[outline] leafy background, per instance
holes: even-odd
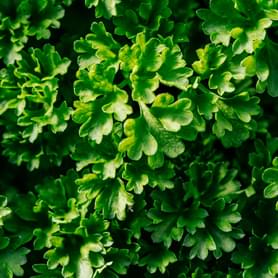
[[[205,278],[218,277],[272,278],[278,275],[278,135],[277,131],[278,61],[278,0],[213,0],[209,1],[183,0],[14,0],[0,2],[0,134],[1,138],[0,219],[0,273],[3,278],[23,276],[40,278],[77,277],[81,278],[152,277]]]

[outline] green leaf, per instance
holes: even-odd
[[[231,34],[230,36],[230,31],[234,26],[238,26],[240,23],[244,22],[244,18],[237,13],[235,9],[232,1],[228,0],[223,1],[217,0],[211,0],[210,3],[210,9],[201,9],[197,11],[197,15],[204,20],[202,27],[205,34],[209,34],[212,42],[216,44],[220,42],[224,44],[222,45],[228,46],[230,42]],[[229,19],[228,25],[226,20],[229,15],[230,21]]]
[[[265,198],[269,198],[268,199],[277,197],[278,195],[278,183],[273,183],[269,185],[264,189],[264,194]]]
[[[34,276],[31,276],[31,278],[60,278],[61,276],[61,274],[59,270],[52,270],[48,269],[47,265],[43,264],[34,264],[32,267],[35,272],[37,273],[39,273]]]
[[[132,259],[131,253],[129,252],[133,250],[124,249],[112,248],[111,249],[105,258],[106,258],[107,261],[109,261],[113,262],[111,266],[110,267],[118,274],[122,275],[127,274],[128,267],[130,266]]]
[[[93,171],[103,177],[104,181],[105,180],[109,178],[115,178],[117,169],[123,164],[123,159],[121,154],[117,154],[115,158],[108,161],[104,163],[99,163],[94,165],[93,167]]]
[[[4,218],[10,214],[11,214],[12,210],[8,207],[7,206],[7,197],[2,195],[0,195],[0,226],[3,226],[4,223],[3,222]]]
[[[124,130],[127,137],[120,142],[119,147],[119,151],[122,152],[127,151],[128,157],[134,160],[139,160],[142,156],[143,152],[146,155],[153,155],[156,153],[158,146],[157,142],[154,137],[150,132],[146,122],[143,116],[138,117],[140,118],[134,119],[129,119],[125,122],[124,126]]]
[[[251,237],[250,240],[249,246],[240,245],[237,251],[233,254],[232,259],[233,263],[241,264],[242,270],[244,268],[243,277],[250,278],[257,274],[258,277],[269,278],[275,278],[278,272],[277,265],[277,252],[274,252],[267,248],[264,241],[259,238],[255,237]]]
[[[131,114],[133,110],[131,106],[127,104],[128,100],[128,96],[126,92],[120,89],[116,88],[114,90],[114,94],[109,94],[111,95],[106,98],[107,103],[102,108],[103,112],[114,115],[115,120],[122,121],[124,121],[127,117],[127,115]]]
[[[135,55],[136,62],[136,66],[132,69],[132,73],[130,77],[132,84],[133,89],[132,94],[133,99],[137,101],[142,101],[146,103],[151,103],[154,99],[154,91],[158,88],[159,82],[159,78],[156,72],[161,66],[164,61],[164,57],[165,47],[158,39],[151,39],[146,42],[144,34],[141,33],[136,36],[136,43],[131,47],[131,51],[130,55]],[[124,58],[127,59],[127,57]]]
[[[148,271],[151,273],[155,273],[158,269],[161,273],[165,273],[166,269],[168,265],[177,261],[177,259],[175,255],[172,251],[166,249],[166,248],[165,248],[160,247],[156,248],[150,253],[142,258],[139,263],[140,266],[145,266],[146,264]]]
[[[165,162],[167,163],[164,163],[163,167],[158,168],[152,171],[148,172],[149,180],[149,185],[152,187],[158,187],[162,190],[174,188],[174,185],[173,178],[175,174],[175,173],[173,169],[173,165],[169,163]]]
[[[208,252],[211,251],[216,250],[216,244],[212,236],[208,233],[202,230],[198,231],[195,235],[188,234],[185,238],[183,244],[184,246],[188,247],[192,247],[189,254],[190,259],[192,259],[196,257],[196,256],[202,260],[206,259],[208,255]]]
[[[96,199],[95,208],[103,212],[105,218],[114,218],[115,216],[120,220],[124,220],[126,216],[126,209],[130,208],[133,204],[133,198],[132,194],[128,193],[125,189],[124,185],[122,181],[118,179],[109,184],[97,197]]]
[[[178,46],[173,44],[173,41],[169,38],[164,40],[155,38],[152,38],[146,42],[146,35],[143,33],[139,33],[136,37],[136,43],[131,46],[132,47],[125,46],[120,50],[119,57],[121,62],[121,66],[127,76],[131,71],[130,78],[132,89],[132,98],[136,101],[148,104],[153,102],[155,98],[154,92],[159,88],[159,82],[169,86],[174,86],[182,90],[187,90],[189,82],[188,79],[192,74],[191,69],[185,67],[186,64],[183,58],[181,50]]]
[[[205,118],[209,120],[213,118],[214,113],[218,112],[217,102],[219,98],[217,98],[219,97],[215,94],[203,93],[205,94],[198,95],[194,95],[193,101],[197,106],[197,110],[199,114],[204,116]]]
[[[62,209],[68,209],[68,200],[71,198],[76,198],[78,194],[77,191],[77,187],[74,180],[78,177],[75,171],[71,169],[66,173],[68,174],[57,179],[50,178],[46,179],[43,183],[36,186],[36,189],[39,195],[39,201],[45,201],[52,210],[56,208],[60,211]],[[59,202],[55,201],[59,199]]]
[[[231,205],[227,207],[225,207],[225,203],[224,199],[220,199],[213,204],[213,205],[215,212],[216,210],[217,215],[214,220],[216,225],[220,230],[224,232],[228,232],[232,231],[232,224],[238,223],[241,219],[241,215],[240,214],[237,210],[238,205]]]
[[[206,76],[212,71],[219,68],[222,64],[226,61],[227,57],[222,51],[222,47],[220,45],[208,44],[203,48],[197,49],[196,52],[199,59],[199,60],[194,62],[192,65],[194,71],[203,76]]]
[[[210,9],[200,9],[196,12],[200,18],[204,20],[204,22],[202,26],[204,33],[209,35],[212,42],[216,44],[221,43],[225,46],[229,46],[233,37],[232,49],[235,54],[240,54],[244,51],[248,53],[253,53],[260,45],[265,38],[266,34],[265,30],[271,26],[272,21],[268,18],[262,18],[258,4],[256,1],[252,1],[253,5],[251,5],[252,9],[252,13],[248,12],[251,8],[243,1],[237,1],[235,6],[234,1],[226,0],[225,1],[219,0],[210,0]]]
[[[188,208],[190,209],[186,209],[182,215],[178,218],[177,225],[180,228],[184,228],[190,232],[195,232],[196,230],[196,228],[205,228],[205,224],[204,219],[208,216],[208,212],[204,209],[200,208]]]
[[[142,112],[151,132],[155,138],[158,144],[159,148],[159,150],[165,154],[169,157],[174,158],[183,153],[184,149],[184,145],[178,135],[174,133],[168,131],[164,129],[162,124],[160,122],[151,112],[151,110],[149,110],[145,104],[141,103],[140,107],[141,107]]]
[[[182,98],[174,102],[174,98],[172,95],[164,93],[157,96],[152,106],[151,111],[153,115],[159,119],[165,129],[169,131],[175,132],[180,130],[181,126],[186,126],[190,124],[193,119],[193,115],[191,111],[190,112],[191,103],[190,99]]]
[[[124,36],[131,38],[135,37],[138,33],[142,32],[146,33],[155,34],[160,31],[162,31],[158,29],[163,29],[165,23],[168,24],[168,19],[172,12],[169,6],[169,0],[143,0],[139,2],[123,1],[119,7],[119,13],[117,17],[113,18],[113,23],[116,25],[115,32],[117,35]]]
[[[67,105],[66,101],[62,98],[59,104],[57,103],[58,89],[58,75],[64,75],[67,71],[71,61],[67,58],[62,58],[52,45],[46,43],[42,50],[37,48],[30,48],[28,53],[22,52],[23,60],[19,61],[14,68],[10,67],[8,71],[3,71],[3,75],[8,80],[2,82],[2,86],[10,91],[9,97],[13,97],[13,99],[5,100],[4,107],[5,110],[12,108],[17,116],[13,121],[13,125],[22,127],[18,133],[17,141],[20,141],[20,144],[29,142],[33,143],[37,140],[43,138],[43,128],[48,126],[53,133],[62,132],[66,129],[68,120],[70,119],[71,110]]]
[[[158,243],[162,242],[166,248],[168,248],[172,245],[172,240],[180,241],[184,233],[183,229],[179,227],[176,227],[177,217],[175,214],[166,214],[155,212],[154,213],[151,209],[148,217],[152,217],[153,223],[153,224],[146,227],[146,231],[152,232],[151,239],[152,237],[153,242]]]
[[[94,165],[92,169],[96,172],[103,171],[104,175],[102,176],[105,178],[110,177],[114,177],[116,173],[116,169],[121,166],[122,162],[122,158],[121,154],[117,153],[117,146],[118,140],[116,141],[113,140],[112,136],[104,139],[100,144],[90,141],[85,140],[80,142],[76,146],[74,151],[72,155],[73,160],[77,161],[76,167],[77,171],[79,171],[86,167],[90,165]],[[115,128],[113,132],[116,131],[116,125]]]
[[[278,196],[278,170],[276,166],[274,163],[275,163],[275,158],[273,162],[273,163],[275,166],[276,167],[270,168],[268,168],[263,172],[262,177],[263,181],[269,184],[264,190],[264,197],[269,199],[274,198]]]
[[[43,229],[39,228],[36,228],[33,233],[35,237],[34,244],[34,249],[36,250],[40,250],[46,247],[49,248],[51,248],[55,239],[55,235],[54,234],[59,231],[59,226],[54,224],[49,227]]]
[[[117,15],[117,5],[121,3],[121,0],[85,0],[85,3],[88,8],[95,7],[96,7],[96,17],[102,17],[102,16],[108,19],[112,17]]]
[[[126,151],[129,157],[134,160],[139,160],[144,152],[148,157],[155,155],[158,150],[170,157],[176,157],[184,151],[184,146],[182,142],[178,136],[174,133],[172,133],[163,128],[163,126],[159,120],[154,116],[144,103],[140,103],[142,114],[139,118],[135,119],[128,119],[125,123],[125,133],[128,137],[122,140],[119,145],[119,149],[121,152]],[[182,121],[188,122],[188,119],[183,117]],[[191,112],[187,113],[188,116],[189,113],[191,117]],[[189,103],[186,99],[187,106]],[[164,109],[167,111],[167,108]]]
[[[165,42],[168,48],[165,54],[165,59],[162,65],[158,71],[161,83],[162,83],[168,86],[174,86],[182,90],[187,90],[189,83],[188,79],[193,73],[191,69],[186,67],[186,63],[183,57],[182,52],[178,45],[174,45],[172,39],[167,39]]]
[[[104,60],[111,60],[112,63],[116,59],[119,48],[119,44],[115,41],[110,33],[106,31],[105,25],[101,22],[94,22],[91,26],[91,33],[87,35],[84,39],[82,38],[74,42],[74,50],[79,54],[78,58],[78,62],[81,69],[88,68],[92,65],[97,64]]]
[[[132,98],[136,101],[142,101],[146,103],[152,103],[155,97],[154,91],[158,89],[159,85],[159,78],[157,75],[150,73],[152,74],[146,73],[139,73],[141,74],[135,73],[137,74],[131,74],[130,78],[132,82],[133,89],[132,94]]]
[[[141,170],[143,170],[141,166],[139,169],[137,167],[137,165],[130,164],[126,164],[125,167],[123,174],[123,178],[127,180],[128,181],[127,186],[127,190],[135,190],[133,191],[137,194],[141,194],[143,191],[143,187],[148,184],[149,180],[148,173],[144,171]],[[140,168],[140,171],[137,170],[139,170]]]
[[[230,93],[234,91],[235,89],[235,87],[232,82],[229,81],[233,78],[231,77],[233,77],[231,72],[224,72],[220,74],[217,72],[216,74],[212,74],[209,80],[209,88],[212,89],[217,89],[219,95],[223,95],[225,92]]]
[[[29,77],[30,79],[36,76],[41,78],[44,80],[50,79],[58,75],[64,75],[68,70],[69,65],[70,67],[71,61],[67,58],[61,58],[60,54],[55,50],[55,47],[49,44],[45,44],[42,49],[36,48],[30,48],[28,54],[26,53],[23,54],[23,60],[18,62],[18,67],[15,71],[15,75],[19,78]]]
[[[128,115],[132,113],[132,108],[128,103],[128,95],[124,90],[120,89],[117,85],[113,85],[113,80],[116,73],[114,68],[106,68],[103,64],[92,66],[88,71],[83,69],[78,73],[79,80],[75,82],[75,94],[79,95],[80,101],[75,102],[74,104],[76,108],[73,114],[73,120],[77,123],[82,124],[79,130],[80,137],[88,137],[99,144],[103,141],[103,136],[108,135],[112,132],[113,126],[113,118],[117,121],[124,121]]]
[[[213,126],[213,132],[217,137],[221,138],[224,145],[229,146],[238,146],[249,137],[249,131],[254,123],[251,117],[260,114],[259,97],[252,97],[246,92],[244,92],[230,98],[224,98],[217,101],[218,111],[215,116],[216,121]]]
[[[178,227],[177,222],[180,213],[179,212],[181,205],[181,200],[176,197],[172,191],[167,190],[163,192],[157,190],[152,193],[152,197],[154,200],[154,207],[149,210],[147,214],[148,218],[153,222],[144,228],[148,231],[153,233],[151,234],[152,240],[156,243],[162,242],[166,248],[170,248],[173,240],[179,241],[182,237],[184,232],[182,227]]]
[[[27,261],[26,256],[30,251],[30,250],[24,247],[14,250],[9,248],[8,250],[0,250],[0,265],[1,275],[6,278],[12,278],[14,274],[15,275],[18,276],[22,276],[24,275],[24,271],[22,267],[22,265],[26,264]]]
[[[90,140],[94,141],[99,145],[103,139],[103,136],[108,135],[112,132],[113,124],[113,120],[111,115],[103,112],[101,108],[103,105],[103,100],[87,103],[83,103],[77,100],[74,104],[76,109],[73,114],[73,120],[77,123],[82,124],[80,128],[79,133],[80,137],[84,137],[88,136]]]
[[[100,180],[96,174],[85,174],[81,179],[77,179],[76,183],[81,191],[90,191],[90,198],[95,199],[95,209],[103,214],[104,218],[108,219],[112,219],[116,217],[120,220],[124,220],[126,216],[126,210],[133,206],[133,195],[127,192],[124,184],[122,180],[118,178],[114,180],[106,179],[108,180]]]
[[[36,40],[49,39],[50,35],[50,29],[60,27],[60,23],[59,20],[65,15],[64,9],[60,4],[60,2],[39,0],[36,2],[26,1],[8,2],[0,7],[1,12],[0,53],[0,57],[3,58],[6,64],[13,64],[14,62],[22,59],[21,51],[27,43],[29,38],[36,35]]]

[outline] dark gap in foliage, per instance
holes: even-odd
[[[144,276],[145,270],[145,269],[136,265],[131,265],[128,269],[128,271],[126,275],[122,275],[123,278],[141,278],[146,276]]]
[[[132,102],[130,99],[129,97],[128,104],[132,106],[133,112],[132,117],[129,118],[136,118],[140,116],[140,107],[138,103],[136,102]],[[131,161],[129,158],[128,161]]]
[[[6,68],[5,67],[5,63],[4,65],[3,59],[0,59],[0,69]]]
[[[126,36],[120,35],[115,34],[113,30],[111,33],[113,34],[113,38],[119,43],[122,45],[127,45],[131,46],[132,45],[132,41],[136,40],[135,39],[135,37],[133,38],[127,38]],[[107,25],[110,26],[110,24]],[[105,24],[105,21],[104,22]]]
[[[183,49],[183,54],[188,65],[190,65],[198,59],[196,52],[197,49],[202,48],[207,44],[211,42],[210,41],[209,36],[204,35],[204,34],[201,29],[201,22],[200,20],[199,24],[195,22],[194,27],[194,32],[193,29],[190,35],[190,43],[184,43],[180,44],[181,49]]]
[[[33,241],[31,241],[24,246],[24,247],[28,248],[33,251],[31,252],[27,255],[27,258],[30,263],[31,264],[26,264],[23,266],[24,272],[24,277],[28,278],[31,277],[36,274],[33,269],[32,266],[32,265],[46,263],[45,259],[43,258],[44,252],[45,254],[46,249],[40,250],[34,250]]]
[[[92,15],[91,11],[87,9],[83,4],[81,5],[76,0],[70,7],[65,10],[65,15],[61,21],[61,27],[57,29],[52,29],[51,32],[50,43],[56,47],[57,51],[61,53],[63,52],[63,56],[68,58],[72,61],[69,67],[67,75],[63,76],[59,78],[59,85],[60,85],[57,103],[58,104],[62,103],[66,99],[68,106],[72,106],[74,100],[77,99],[73,91],[73,86],[72,82],[75,78],[76,73],[78,69],[77,58],[77,54],[72,50],[74,41],[80,39],[81,37],[85,37],[86,34],[90,32],[91,21],[86,19],[90,19]]]
[[[164,84],[159,84],[159,86],[158,88],[155,92],[156,96],[157,95],[164,93],[168,93],[176,97],[176,99],[181,92],[180,89],[174,87],[168,86]]]
[[[120,88],[124,89],[127,88],[125,89],[129,88],[125,78],[122,71],[118,70],[115,75],[113,82],[115,84],[119,85],[120,87]],[[120,85],[124,85],[124,87],[123,87]]]
[[[214,143],[214,150],[219,153],[223,154],[225,158],[223,159],[225,160],[232,161],[235,156],[236,149],[234,148],[225,148],[221,142],[220,140],[216,140]]]
[[[69,76],[64,77],[64,75],[59,81],[60,86],[59,87],[56,101],[55,102],[54,107],[59,107],[65,100],[66,102],[68,107],[72,107],[73,105],[74,100],[77,100],[77,97],[75,96],[72,83],[70,83],[70,79]],[[73,71],[73,67],[70,66],[69,69],[69,74],[70,76],[74,76],[75,75],[75,71]]]
[[[278,31],[277,26],[273,26],[275,27],[268,28],[267,33],[268,36],[273,42],[278,43]]]
[[[27,193],[31,188],[30,184],[30,180],[32,180],[32,175],[27,169],[24,165],[18,166],[13,164],[8,161],[8,158],[1,155],[0,158],[1,179],[0,188],[0,192],[2,192],[2,194],[11,190],[11,186],[16,189],[17,192],[22,193]],[[2,155],[3,150],[2,146],[1,148],[0,146],[0,152]]]
[[[274,98],[268,95],[269,94],[264,94],[264,96],[265,97],[261,98],[261,106],[263,110],[264,114],[263,118],[267,120],[268,124],[268,131],[271,133],[272,137],[277,137],[278,135],[277,121],[278,109],[278,98]]]
[[[57,29],[52,29],[51,32],[50,43],[57,47],[58,52],[62,51],[64,56],[68,57],[72,59],[71,55],[77,55],[72,51],[73,43],[74,41],[80,39],[80,37],[84,37],[86,34],[90,32],[91,20],[93,17],[93,12],[85,7],[84,4],[79,1],[75,1],[71,6],[65,9],[65,16],[60,20],[61,26]]]
[[[30,36],[29,38],[28,36],[28,40],[24,47],[25,52],[26,51],[31,48],[37,48],[42,49],[44,45],[48,43],[49,41],[45,39],[41,39],[39,40],[34,36]]]

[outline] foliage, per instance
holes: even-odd
[[[22,277],[45,278],[103,278],[134,277],[269,278],[278,276],[278,182],[277,83],[278,61],[278,1],[256,0],[187,0],[84,0],[14,0],[0,2],[0,147],[1,151],[0,204],[0,276],[5,278]]]

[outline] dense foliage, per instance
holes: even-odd
[[[278,276],[278,101],[278,0],[84,0],[2,0],[0,4],[0,131],[1,150],[0,199],[0,277],[69,278],[165,277],[178,278],[273,278]]]

